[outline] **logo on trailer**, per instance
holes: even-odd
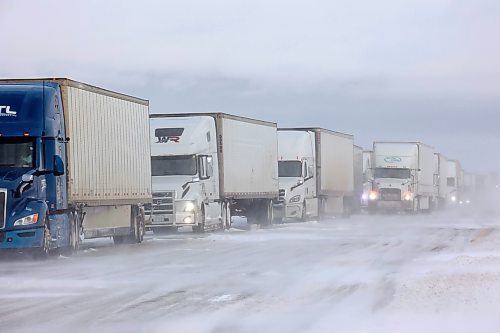
[[[389,156],[384,158],[384,161],[388,163],[397,163],[402,161],[403,160],[399,157],[395,156]]]
[[[179,143],[179,142],[184,130],[184,128],[158,128],[156,129],[155,130],[155,136],[157,140],[156,143],[169,143],[167,142]]]
[[[3,105],[5,106],[0,105],[0,116],[4,116],[17,117],[17,112],[13,110],[11,110],[11,106]]]

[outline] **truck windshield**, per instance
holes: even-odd
[[[278,173],[279,177],[301,177],[302,175],[302,163],[299,161],[279,161],[278,164]]]
[[[377,178],[388,178],[405,179],[409,179],[410,177],[410,169],[402,168],[376,168],[374,173],[374,177]]]
[[[22,137],[20,138],[0,138],[0,167],[16,167],[35,168],[35,142],[33,138],[29,137]]]
[[[197,171],[196,155],[182,155],[178,156],[152,156],[151,164],[152,166],[152,176],[159,176],[182,175],[196,175]]]

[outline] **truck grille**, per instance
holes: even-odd
[[[146,214],[150,215],[159,214],[174,214],[174,192],[170,191],[168,192],[159,192],[153,193],[153,197],[152,204],[145,205]]]
[[[1,189],[0,192],[0,229],[4,229],[5,225],[6,215],[6,190]]]
[[[401,191],[400,189],[388,188],[383,188],[381,189],[380,190],[380,200],[385,201],[400,201],[401,199]]]

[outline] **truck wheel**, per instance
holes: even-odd
[[[206,221],[205,211],[204,207],[202,207],[200,217],[200,221],[198,225],[192,227],[193,232],[198,233],[204,233],[205,231],[205,219]]]
[[[226,229],[231,229],[231,225],[232,221],[231,220],[231,203],[230,205],[229,202],[226,205]]]
[[[224,211],[225,217],[224,216],[225,222],[225,228],[226,230],[231,228],[231,208],[229,203],[225,203],[224,207]]]
[[[350,200],[346,200],[346,198],[343,198],[343,208],[342,217],[345,218],[350,218],[351,214],[351,202]]]
[[[264,216],[264,221],[263,221],[265,225],[272,225],[274,220],[274,216],[273,205],[272,199],[268,201],[263,203],[264,209],[265,207]]]
[[[117,236],[113,236],[113,241],[115,245],[120,245],[124,243],[125,242],[125,238],[129,236],[117,235]]]
[[[326,202],[325,198],[321,198],[319,199],[318,210],[318,220],[324,220],[326,216],[326,211],[325,213],[326,207]]]
[[[43,259],[48,257],[50,252],[51,239],[50,230],[48,224],[49,219],[47,214],[45,218],[45,223],[43,229],[43,237],[41,247],[36,250],[34,254],[34,257],[38,259]]]
[[[72,217],[70,222],[69,231],[69,245],[61,250],[61,254],[68,256],[72,255],[78,251],[80,241],[78,223],[77,216],[75,215],[71,215]]]
[[[135,239],[135,243],[142,243],[143,239],[144,241],[145,229],[145,222],[141,215],[140,215],[138,216],[137,217],[136,226]]]

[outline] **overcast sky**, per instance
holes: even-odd
[[[353,134],[358,145],[370,148],[373,140],[402,140],[423,141],[450,158],[460,159],[465,169],[478,172],[500,169],[500,0],[367,0],[241,1],[235,0],[123,1],[36,1],[0,0],[0,77],[66,77],[149,99],[153,113],[219,111],[277,122],[279,126],[319,126]]]

